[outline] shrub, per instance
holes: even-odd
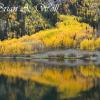
[[[95,45],[97,49],[100,49],[100,38],[97,38],[95,41]]]
[[[87,39],[83,40],[80,44],[80,49],[85,50],[95,50],[96,48],[95,49],[95,44],[94,40],[90,40]]]

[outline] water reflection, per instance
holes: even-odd
[[[48,64],[40,63],[33,61],[9,61],[5,60],[7,61],[0,61],[0,100],[64,100],[62,99],[69,100],[92,100],[92,98],[93,97],[98,99],[93,99],[94,100],[98,100],[100,99],[99,92],[99,85],[100,71],[100,67],[98,66],[96,66],[91,63],[87,66],[82,65],[74,67],[69,67],[65,65],[63,66],[58,67],[57,65],[49,66]]]
[[[8,77],[3,75],[1,75],[0,78],[0,100],[47,100],[46,96],[47,98],[47,96],[52,99],[49,100],[57,100],[57,93],[55,88],[48,86],[46,86],[34,83],[33,82],[28,80],[28,81],[17,78]],[[53,95],[52,93],[53,91]]]

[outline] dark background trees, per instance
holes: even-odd
[[[17,12],[11,12],[7,11],[3,12],[0,11],[0,39],[3,40],[8,38],[12,38],[16,37],[18,38],[25,35],[29,35],[33,34],[38,31],[55,26],[55,24],[58,20],[57,17],[59,14],[72,15],[78,16],[82,18],[82,21],[90,24],[95,29],[99,30],[100,14],[100,2],[99,4],[98,0],[0,0],[0,3],[2,3],[6,6],[10,7],[14,7],[14,6],[18,7],[18,8]],[[44,7],[50,8],[45,11],[41,11],[41,10],[35,8],[37,5],[40,6],[39,4],[43,4],[46,6]],[[52,11],[49,9],[56,6],[57,4],[58,6],[58,7],[57,11]]]

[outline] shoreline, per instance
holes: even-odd
[[[100,51],[92,51],[78,50],[72,49],[69,49],[65,50],[60,50],[48,51],[40,53],[35,54],[31,54],[23,55],[25,54],[21,55],[23,54],[19,55],[0,55],[0,59],[56,59],[61,60],[65,59],[63,60],[71,59],[69,60],[80,59],[96,59],[100,58]]]

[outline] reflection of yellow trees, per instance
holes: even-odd
[[[57,87],[59,92],[62,93],[62,98],[67,97],[67,98],[72,97],[73,97],[79,94],[80,92],[85,91],[89,89],[93,86],[92,79],[86,78],[84,78],[77,74],[76,70],[72,69],[66,69],[65,71],[61,72],[58,70],[46,70],[44,73],[43,77],[52,82],[54,83],[52,84],[56,84]]]
[[[20,78],[24,79],[25,80],[29,80],[43,84],[48,85],[54,86],[57,87],[58,93],[59,91],[62,95],[61,96],[69,98],[69,97],[73,97],[78,95],[83,91],[85,91],[93,87],[94,85],[94,79],[93,77],[100,77],[100,69],[99,67],[91,66],[84,67],[80,66],[82,67],[70,68],[66,68],[66,69],[62,71],[58,69],[52,68],[54,69],[45,68],[45,69],[41,71],[35,70],[34,65],[32,68],[31,64],[30,64],[26,62],[25,64],[21,63],[15,63],[5,62],[1,62],[0,65],[0,75],[5,75],[9,77]],[[88,76],[92,76],[92,77],[88,77]]]
[[[100,68],[99,67],[91,66],[85,66],[87,67],[81,66],[80,69],[81,74],[87,77],[89,77],[96,78],[94,77],[100,78]]]

